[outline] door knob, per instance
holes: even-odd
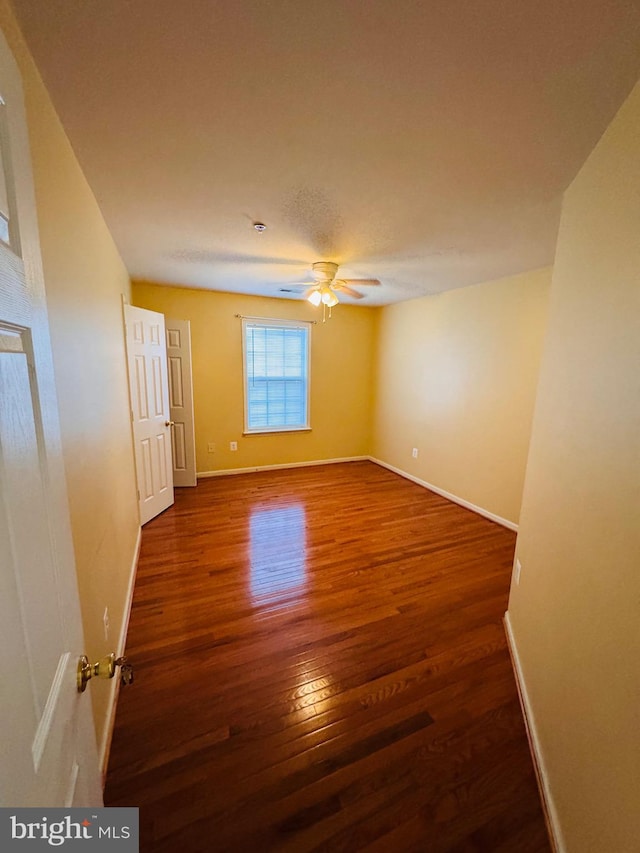
[[[174,426],[175,424],[175,422],[171,420],[167,420],[169,421],[165,421],[165,426],[170,427]]]
[[[84,692],[88,683],[91,678],[96,677],[104,679],[109,679],[113,678],[117,667],[121,667],[121,677],[123,685],[129,684],[133,682],[133,669],[132,665],[128,663],[126,657],[116,657],[115,653],[110,653],[94,664],[90,663],[86,654],[79,658],[77,670],[77,684],[78,692]]]

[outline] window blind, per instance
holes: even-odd
[[[308,394],[309,372],[308,367],[309,325],[294,325],[249,321],[244,321],[246,424],[247,431],[261,431],[302,428],[308,427]]]

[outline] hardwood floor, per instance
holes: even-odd
[[[501,620],[506,608],[515,534],[371,463],[359,462],[201,480],[196,489],[177,490],[175,506],[145,526],[126,654],[135,664],[136,684],[121,690],[105,796],[107,805],[139,805],[143,851],[331,851],[540,853],[549,847]]]

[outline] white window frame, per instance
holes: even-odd
[[[249,435],[294,432],[311,431],[310,419],[311,397],[310,393],[311,381],[311,322],[307,321],[280,320],[274,319],[242,317],[242,357],[243,379],[244,423],[243,435]],[[248,421],[248,387],[247,364],[246,329],[248,325],[276,328],[289,328],[306,329],[307,333],[306,337],[307,345],[306,362],[307,366],[306,389],[307,393],[306,408],[306,424],[293,426],[249,428]]]

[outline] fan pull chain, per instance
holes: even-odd
[[[325,323],[327,318],[326,316],[327,306],[323,301],[322,305],[323,309],[323,318],[322,322]],[[329,306],[329,312],[328,316],[330,320],[332,316],[332,306]]]

